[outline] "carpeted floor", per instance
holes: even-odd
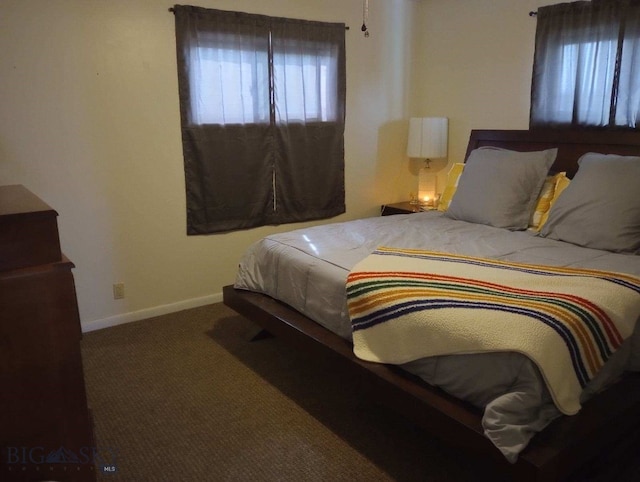
[[[85,334],[82,345],[88,396],[94,419],[96,440],[102,459],[118,468],[115,473],[99,474],[98,481],[457,481],[500,480],[483,462],[444,446],[400,417],[359,397],[358,381],[338,369],[291,350],[276,337],[254,342],[248,341],[259,331],[254,325],[220,303]],[[584,480],[609,480],[602,474],[591,472]],[[639,465],[625,471],[628,476],[640,474]],[[618,472],[616,480],[626,480]]]

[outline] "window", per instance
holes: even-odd
[[[629,128],[638,128],[640,119],[640,2],[636,0],[594,0],[590,2],[581,1],[538,8],[536,47],[533,74],[531,112],[531,126],[577,126]]]
[[[344,132],[345,76],[344,24],[323,23],[222,11],[188,6],[175,6],[176,36],[182,132],[187,199],[187,230],[190,235],[331,217],[344,212]]]
[[[219,124],[270,123],[269,84],[269,57],[267,51],[261,52],[221,47],[195,46],[188,54],[199,62],[199,72],[191,72],[190,79],[192,124]],[[298,53],[287,52],[273,55],[273,76],[276,82],[273,90],[283,96],[279,111],[286,110],[286,116],[278,115],[276,122],[299,121],[312,121],[323,122],[338,120],[336,76],[338,57],[336,52],[316,52],[314,44],[310,43]],[[223,40],[221,44],[231,43]]]
[[[268,84],[269,80],[268,69],[269,62],[267,52],[254,52],[246,50],[205,46],[194,46],[189,53],[193,63],[199,61],[199,70],[190,72],[191,111],[192,115],[190,123],[198,125],[211,124],[223,124],[269,123],[269,101]]]

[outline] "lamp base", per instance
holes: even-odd
[[[419,187],[418,200],[421,205],[433,206],[435,203],[437,189],[436,180],[436,175],[430,167],[422,167],[419,172]]]

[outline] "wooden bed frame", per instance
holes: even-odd
[[[536,435],[520,456],[517,464],[510,464],[483,434],[480,411],[409,374],[392,366],[367,362],[354,357],[351,344],[283,303],[261,294],[239,290],[227,285],[223,290],[224,303],[273,335],[283,338],[299,349],[314,353],[323,358],[331,357],[343,362],[345,368],[356,370],[362,378],[364,387],[375,392],[375,399],[402,414],[432,434],[452,445],[489,458],[495,463],[495,468],[519,481],[547,481],[564,479],[590,460],[612,449],[629,434],[640,429],[640,374],[629,374],[613,386],[591,399],[576,416],[561,416],[542,432]],[[521,151],[531,151],[557,147],[558,155],[552,171],[566,171],[571,178],[576,173],[578,157],[587,152],[611,153],[625,155],[638,155],[640,151],[640,133],[627,131],[555,130],[510,131],[506,130],[472,130],[466,156],[474,149],[481,146],[492,146]]]

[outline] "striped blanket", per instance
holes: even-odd
[[[580,408],[580,392],[632,332],[640,313],[640,278],[613,272],[532,265],[426,251],[381,247],[353,268],[347,279],[347,302],[352,325],[355,355],[364,360],[395,364],[403,363],[427,356],[504,351],[521,352],[537,364],[559,410],[566,414],[575,414]]]

